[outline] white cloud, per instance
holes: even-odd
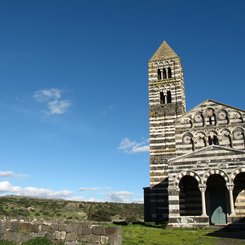
[[[50,88],[52,89],[48,89],[38,90],[34,92],[34,98],[41,102],[43,102],[51,100],[56,100],[61,98],[61,96],[62,90],[55,88]]]
[[[82,196],[71,196],[73,197],[65,198],[67,200],[74,201],[78,201],[93,202],[105,202],[105,200],[93,198],[90,198]]]
[[[49,101],[47,105],[48,105],[48,110],[49,108],[48,114],[52,115],[53,114],[62,114],[71,106],[71,102],[68,100],[55,100],[53,101]]]
[[[68,200],[79,201],[103,202],[133,203],[142,203],[142,200],[136,197],[134,193],[127,191],[114,191],[109,187],[82,187],[78,190],[83,191],[84,195],[77,195],[76,193],[66,189],[62,190],[55,190],[43,188],[33,187],[25,187],[12,185],[9,181],[5,180],[0,182],[0,193],[2,194],[9,195],[26,196],[40,198],[59,198]],[[94,196],[85,195],[86,191],[92,191]]]
[[[52,198],[66,198],[72,195],[72,192],[67,190],[62,190],[58,191],[42,188],[30,187],[26,187],[14,186],[8,181],[1,181],[0,184],[0,192],[5,193],[23,196],[39,197]]]
[[[39,102],[43,104],[47,107],[47,111],[46,111],[48,115],[56,115],[65,113],[72,104],[70,100],[66,99],[63,99],[62,96],[63,90],[56,88],[50,88],[52,89],[48,89],[38,90],[34,92],[34,98]]]
[[[28,175],[20,173],[16,173],[11,171],[0,171],[0,177],[19,177],[23,178],[28,177]]]
[[[116,191],[114,192],[108,193],[108,195],[109,201],[114,202],[124,203],[125,202],[132,202],[133,193],[132,192],[124,191]]]
[[[108,202],[127,203],[141,203],[144,201],[143,200],[135,196],[136,195],[132,192],[126,191],[115,191],[110,187],[83,187],[79,190],[84,192],[84,196],[76,196],[71,198],[70,200],[80,200],[85,201],[104,202]],[[86,196],[85,193],[87,191],[93,191],[93,196]]]
[[[128,138],[124,138],[121,142],[118,148],[120,150],[121,150],[126,153],[137,153],[148,152],[149,150],[149,144],[148,140],[144,140],[140,142],[132,141]]]
[[[78,190],[83,191],[97,191],[101,189],[102,188],[94,187],[82,187]]]

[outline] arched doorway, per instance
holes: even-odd
[[[234,187],[233,194],[234,200],[235,212],[237,216],[245,216],[245,201],[244,203],[245,197],[245,174],[244,172],[240,172],[235,178],[234,181]]]
[[[201,215],[202,213],[201,193],[198,187],[198,183],[196,179],[194,177],[186,175],[187,176],[183,176],[179,183],[180,192],[179,193],[180,215],[183,216],[194,216]]]
[[[217,174],[213,174],[208,178],[207,183],[206,199],[207,201],[207,209],[210,220],[210,224],[216,225],[220,225],[228,223],[227,222],[227,203],[228,194],[225,181],[223,177],[222,176]]]

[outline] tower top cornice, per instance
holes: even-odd
[[[177,58],[179,57],[169,45],[166,41],[163,41],[163,42],[154,54],[150,60],[150,62],[153,61],[160,60],[164,60],[172,58]]]

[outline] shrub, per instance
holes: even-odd
[[[20,208],[22,209],[20,209],[17,211],[18,215],[27,216],[31,215],[30,214],[28,210],[24,209]]]
[[[14,245],[16,244],[8,241],[0,240],[0,245]]]
[[[99,221],[104,222],[111,221],[111,217],[110,213],[106,210],[100,210],[96,211],[88,218],[94,221]]]

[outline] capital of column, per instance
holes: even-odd
[[[198,186],[200,191],[203,192],[205,192],[207,187],[205,184],[199,184],[199,186]]]
[[[232,183],[227,183],[226,186],[229,191],[233,191],[234,187],[234,184]]]

